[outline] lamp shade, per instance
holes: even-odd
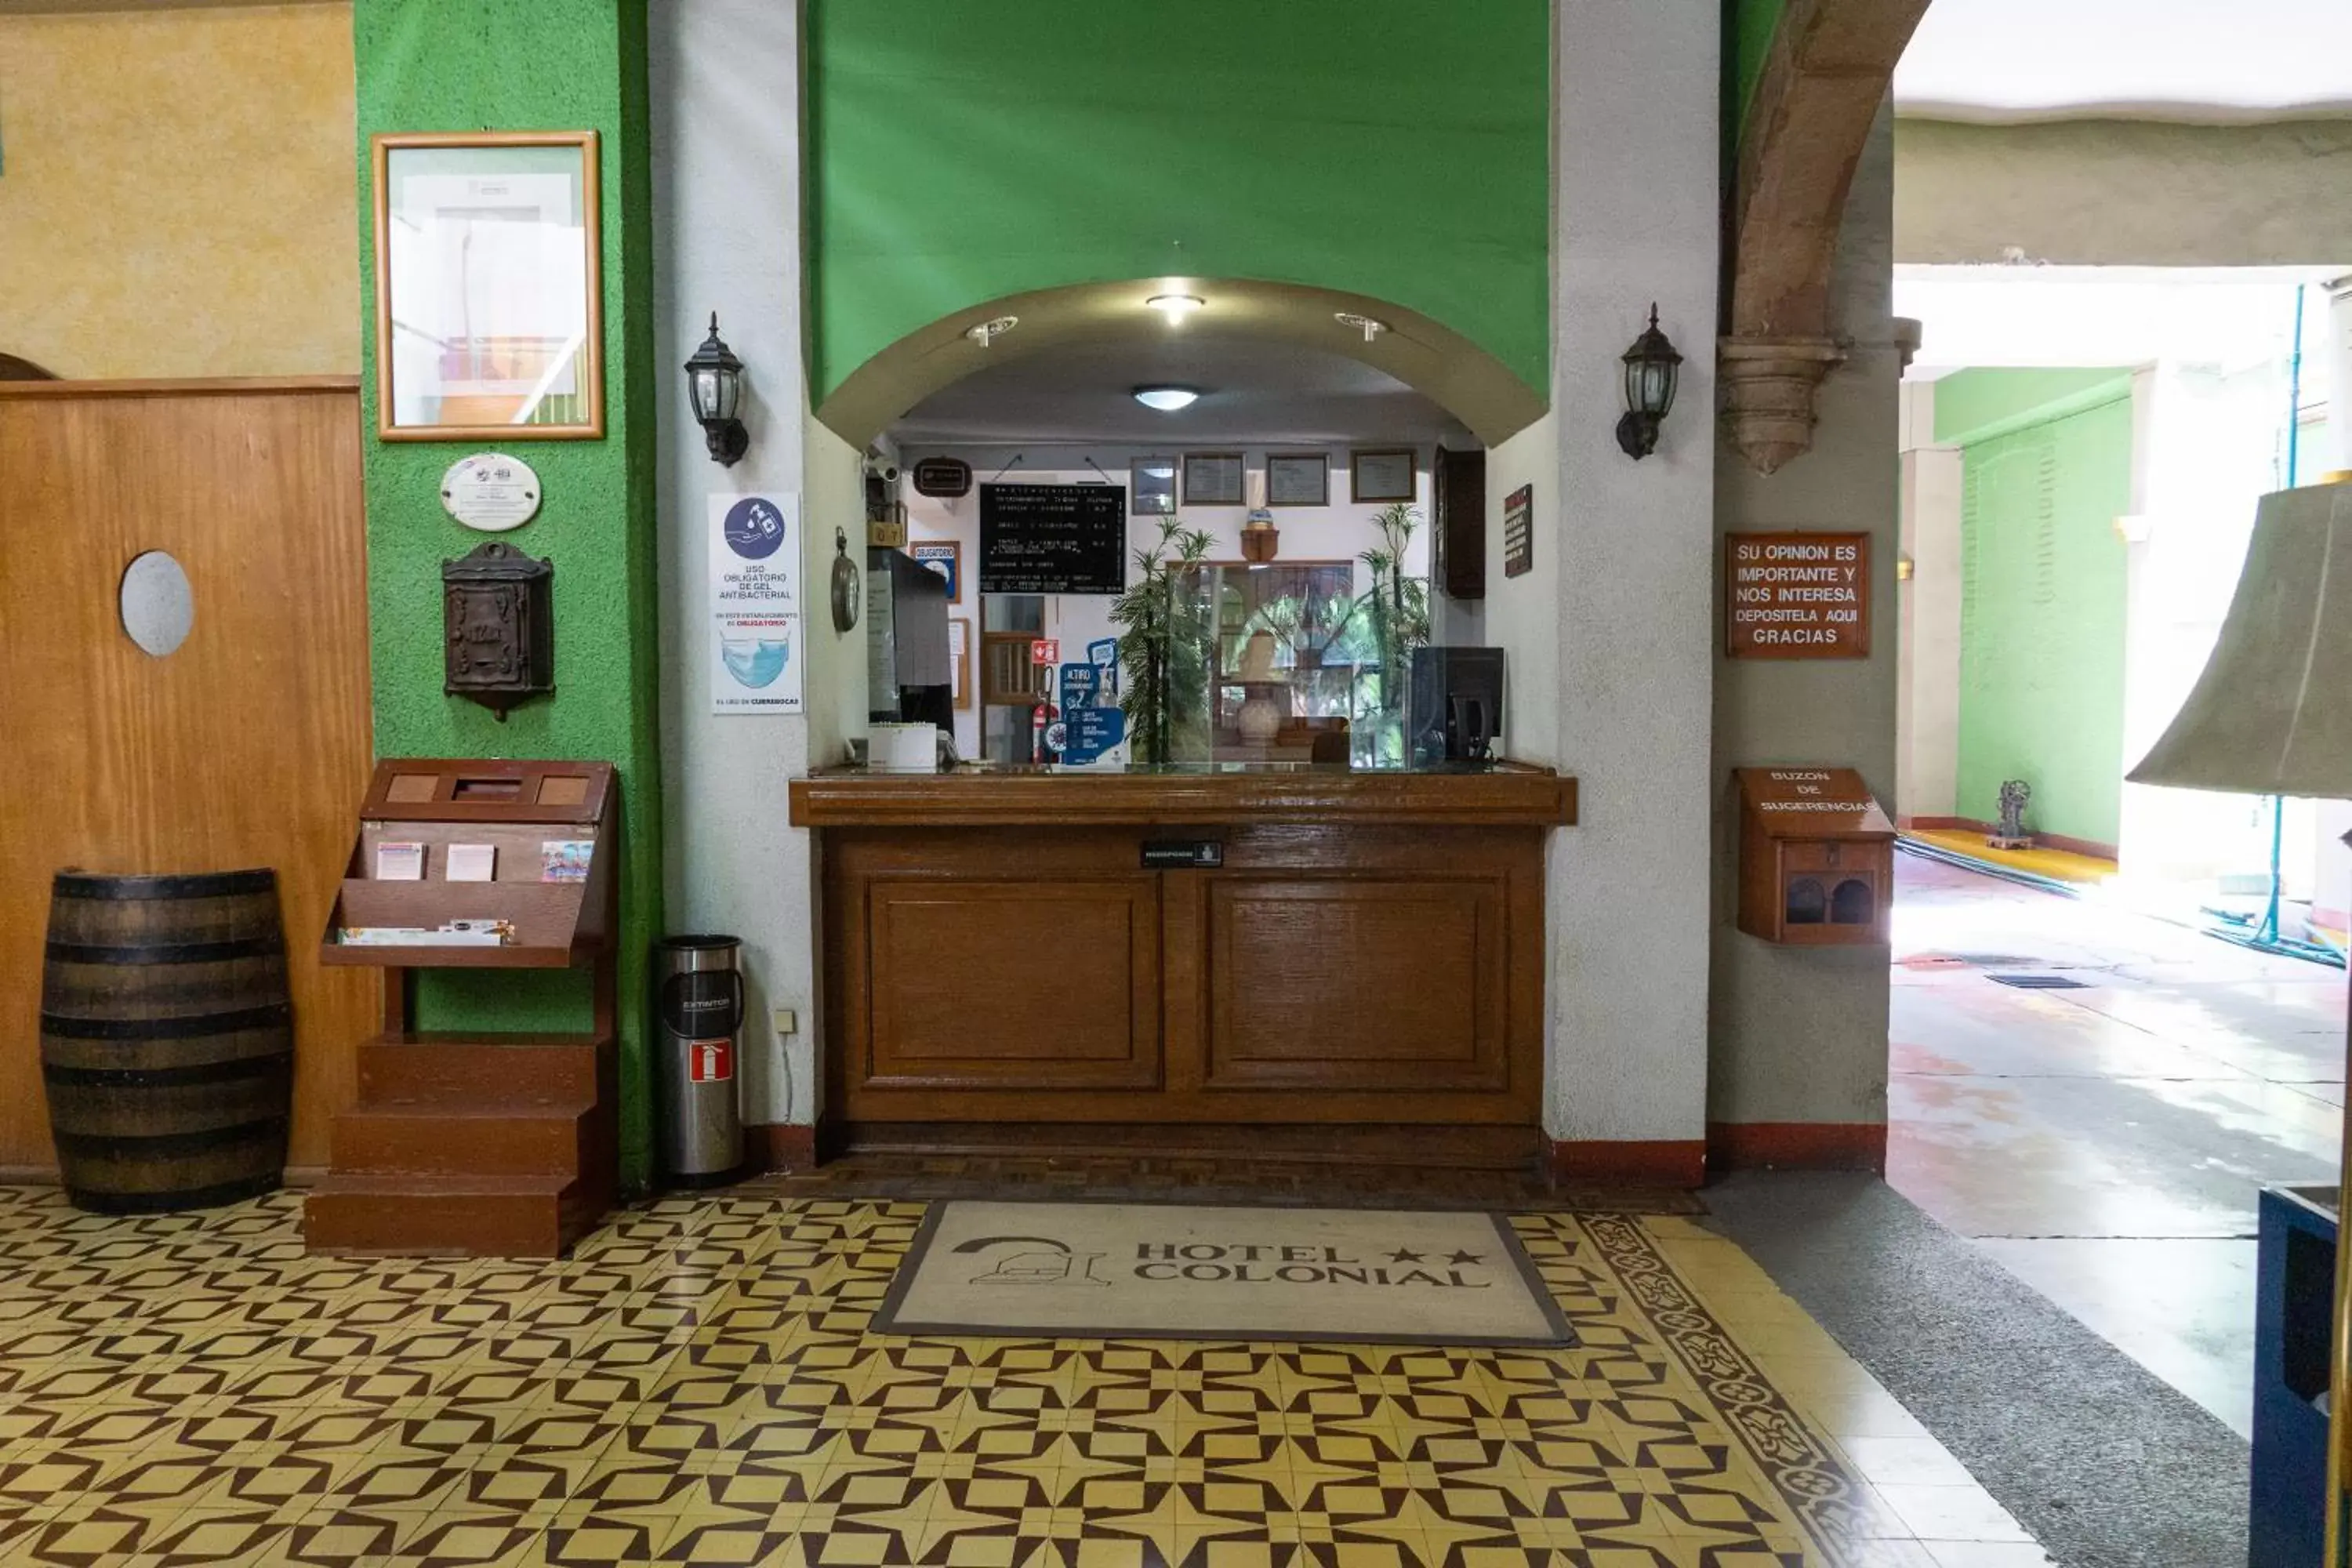
[[[2263,498],[2239,584],[2212,654],[2190,694],[2161,739],[2127,777],[2133,784],[2321,799],[2352,799],[2352,485],[2335,484],[2281,491]]]

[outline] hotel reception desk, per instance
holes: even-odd
[[[1093,772],[824,773],[792,784],[791,821],[814,831],[818,868],[825,1146],[1032,1152],[1091,1149],[1311,1153],[1426,1163],[1519,1163],[1538,1147],[1543,1052],[1546,837],[1575,818],[1575,783],[1543,770],[1506,763],[1403,772],[1258,766]]]

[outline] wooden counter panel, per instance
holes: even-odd
[[[1507,1087],[1503,1005],[1502,891],[1498,879],[1402,880],[1353,878],[1311,880],[1229,877],[1213,880],[1209,897],[1207,1088],[1498,1091]]]
[[[848,1126],[936,1123],[1405,1124],[1535,1128],[1540,1115],[1544,833],[1538,828],[1276,823],[1205,832],[1224,846],[1222,869],[1141,870],[1142,843],[1166,831],[1122,826],[829,829],[819,833],[828,1120]]]
[[[1100,882],[969,879],[950,875],[876,879],[867,889],[866,932],[870,1045],[862,1089],[1150,1089],[1160,1079],[1158,889],[1147,877]]]
[[[858,772],[821,773],[789,784],[789,818],[793,825],[818,828],[1139,825],[1247,826],[1274,821],[1340,820],[1357,824],[1557,826],[1576,821],[1577,782],[1542,768],[1507,764],[1488,773],[1428,773],[1329,769],[1192,774],[992,773],[878,775]]]

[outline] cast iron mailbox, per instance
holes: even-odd
[[[1799,945],[1885,944],[1888,941],[1895,830],[1854,769],[1792,767],[1738,769],[1735,775],[1740,801],[1738,922],[1739,930],[1769,942]]]
[[[467,698],[490,707],[502,722],[510,708],[530,697],[552,692],[552,561],[532,558],[506,543],[491,541],[462,558],[443,562],[445,601],[445,693]]]

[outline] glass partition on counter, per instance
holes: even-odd
[[[1402,726],[1388,722],[1402,671],[1388,671],[1374,619],[1356,588],[1354,563],[1346,562],[1304,562],[1250,566],[1208,565],[1198,574],[1212,630],[1202,684],[1203,732],[1196,736],[1195,755],[1172,754],[1168,761],[1345,763],[1359,766],[1394,765],[1402,761]]]
[[[1077,751],[1063,666],[1108,660],[1093,679],[1099,703],[1123,709],[1125,738],[1104,765],[1323,764],[1365,768],[1406,766],[1405,718],[1412,646],[1360,565],[1345,560],[1265,563],[1211,563],[1170,571],[1149,598],[1138,598],[1079,647],[1066,602],[1055,615],[1042,598],[991,597],[982,620],[996,677],[982,728],[984,760],[1011,766],[1071,760],[1064,752]],[[1025,669],[1033,640],[1057,627],[1057,664]]]
[[[976,721],[966,731],[964,760],[1004,768],[1045,765],[1188,769],[1277,765],[1401,769],[1423,762],[1407,736],[1415,649],[1429,641],[1424,584],[1349,560],[1175,563],[1118,597],[1022,594],[980,595],[971,673]],[[873,721],[919,721],[925,711],[914,696],[945,691],[918,671],[910,684],[874,692]],[[891,624],[877,614],[867,634],[880,644]],[[900,605],[897,641],[906,642],[905,616],[924,605]]]

